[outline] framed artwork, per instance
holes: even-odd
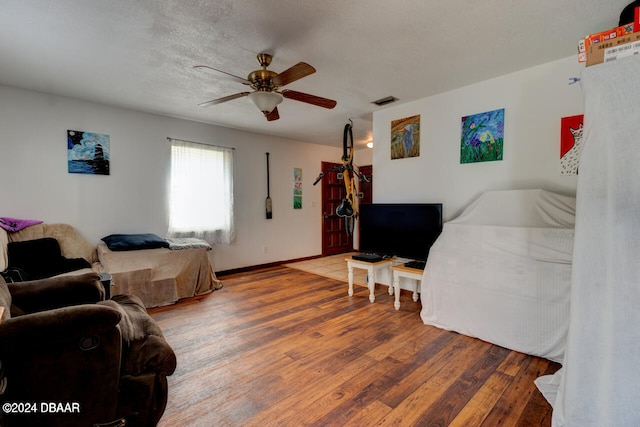
[[[294,178],[293,197],[293,209],[302,209],[302,168],[294,168],[293,171]]]
[[[414,116],[392,121],[391,124],[391,159],[396,159],[414,157],[418,157],[420,154],[420,115]]]
[[[462,117],[461,121],[460,164],[493,161],[498,161],[503,159],[504,128],[504,109],[490,111]]]
[[[582,114],[573,116],[565,117],[561,119],[560,152],[561,175],[578,175],[578,166],[582,140],[584,116]]]
[[[102,175],[110,175],[110,141],[108,135],[82,131],[72,130],[67,130],[67,142],[68,172],[72,173]]]

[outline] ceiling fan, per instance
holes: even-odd
[[[307,103],[329,109],[334,108],[337,103],[333,100],[301,92],[290,90],[280,90],[280,88],[315,72],[315,68],[305,62],[301,62],[280,73],[275,72],[267,69],[272,60],[272,55],[260,52],[257,56],[258,63],[262,66],[262,69],[251,72],[246,79],[205,65],[198,65],[193,68],[204,68],[216,71],[224,74],[243,84],[250,86],[254,92],[242,92],[198,104],[201,108],[218,104],[246,96],[265,116],[268,121],[280,119],[277,107],[285,98]]]

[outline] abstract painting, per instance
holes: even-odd
[[[67,130],[68,173],[72,173],[102,175],[109,175],[110,167],[110,143],[109,136],[95,133],[73,130]]]
[[[503,160],[504,124],[505,109],[500,109],[462,117],[461,121],[460,164],[493,161]]]
[[[293,171],[294,178],[293,199],[293,209],[302,209],[302,168],[294,168]]]
[[[561,175],[578,175],[578,166],[582,140],[583,130],[583,114],[561,118],[561,125],[560,152]]]
[[[391,159],[396,159],[414,157],[418,157],[420,154],[420,115],[414,116],[392,121],[391,124]]]

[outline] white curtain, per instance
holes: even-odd
[[[173,139],[169,139],[171,143],[170,211],[168,237],[195,237],[203,239],[210,243],[231,243],[235,237],[233,219],[233,149]]]
[[[640,165],[640,55],[586,68],[582,78],[585,100],[585,131],[579,167],[568,342],[562,369],[552,377],[542,377],[535,382],[554,407],[552,421],[553,427],[640,427]]]

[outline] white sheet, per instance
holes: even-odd
[[[474,202],[456,219],[444,225],[442,234],[431,249],[421,284],[422,319],[425,323],[471,336],[512,349],[556,361],[562,360],[565,348],[568,320],[575,199],[542,190],[489,191]]]
[[[640,150],[640,56],[586,68],[583,73],[582,81],[585,98],[585,131],[579,169],[569,335],[566,355],[561,371],[553,377],[542,377],[535,382],[554,406],[552,421],[554,427],[640,426]],[[557,390],[557,398],[552,397]]]
[[[556,193],[540,189],[489,191],[484,193],[473,202],[455,219],[449,222],[456,224],[483,225],[522,227],[574,228],[575,222],[575,197],[561,195]]]

